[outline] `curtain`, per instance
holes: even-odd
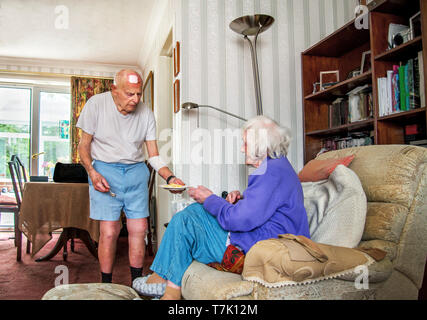
[[[88,78],[86,77],[71,77],[72,106],[71,126],[72,163],[80,163],[80,158],[77,150],[81,135],[81,130],[76,127],[77,121],[82,110],[85,104],[89,98],[96,94],[102,93],[110,90],[111,86],[113,83],[113,79]]]

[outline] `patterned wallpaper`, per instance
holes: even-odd
[[[237,17],[259,13],[269,14],[275,18],[275,22],[271,28],[258,37],[258,58],[264,114],[271,117],[291,130],[293,138],[288,157],[297,172],[303,165],[303,141],[301,85],[301,60],[300,53],[352,19],[357,0],[181,0],[176,10],[175,40],[181,42],[181,103],[189,101],[218,107],[246,118],[256,115],[255,98],[250,50],[247,41],[229,28],[229,23]],[[213,140],[226,129],[235,130],[241,127],[243,123],[239,120],[227,116],[210,109],[200,109],[185,113],[181,112],[175,116],[176,132],[174,143],[179,150],[174,159],[176,173],[191,185],[205,185],[218,194],[223,190],[243,190],[246,186],[247,172],[245,166],[237,163],[239,155],[231,155],[236,160],[231,164],[224,165],[231,152],[240,150],[241,142],[239,138],[231,139],[226,143],[214,145]],[[223,158],[222,165],[213,160],[219,152]],[[193,160],[203,159],[201,163]],[[230,143],[234,143],[234,147],[230,147]]]

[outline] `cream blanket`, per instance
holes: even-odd
[[[306,182],[302,183],[304,195],[304,203],[308,217],[311,239],[315,242],[337,246],[353,248],[358,245],[362,237],[365,223],[367,208],[367,199],[359,179],[355,173],[350,169],[340,164],[332,173],[328,180],[324,180],[316,182]]]

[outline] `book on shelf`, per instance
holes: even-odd
[[[407,73],[408,81],[407,83],[408,87],[407,94],[408,92],[407,100],[409,109],[415,109],[420,107],[420,77],[419,68],[418,57],[408,60],[408,75]]]
[[[405,80],[406,82],[405,75],[405,66],[403,65],[399,67],[399,82],[400,98],[401,111],[406,111],[406,93]]]
[[[349,113],[348,118],[348,122],[351,123],[368,119],[373,116],[373,105],[372,90],[372,86],[367,84],[367,85],[358,87],[347,93],[348,97],[348,107]]]
[[[392,97],[392,112],[396,112],[400,110],[400,99],[399,80],[399,66],[395,65],[394,64],[393,68],[391,88],[392,92],[391,91]]]
[[[420,107],[422,108],[426,107],[425,92],[424,87],[425,89],[424,71],[423,73],[424,68],[423,53],[424,52],[420,51],[418,53],[418,60],[419,78],[420,98]]]
[[[423,140],[419,140],[409,141],[410,145],[413,145],[427,148],[427,139],[421,139]]]
[[[421,107],[425,107],[424,82],[422,51],[414,58],[408,59],[405,64],[393,65],[393,70],[386,70],[386,77],[380,77],[377,79],[379,116],[385,116],[394,113],[416,109]]]
[[[426,125],[414,123],[416,124],[409,124],[404,126],[404,138],[405,144],[411,144],[411,142],[419,140],[422,140],[426,138],[426,130],[425,126]]]
[[[321,151],[325,152],[326,151],[338,150],[347,148],[363,146],[372,145],[374,140],[373,136],[373,132],[365,131],[363,132],[355,132],[346,137],[337,136],[326,138],[322,140],[322,144]]]
[[[338,98],[330,105],[329,106],[329,128],[331,128],[347,124],[348,122],[348,100],[343,98]]]

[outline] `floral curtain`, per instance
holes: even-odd
[[[81,131],[76,127],[77,121],[82,110],[85,104],[89,98],[96,94],[102,93],[110,90],[113,83],[112,79],[89,78],[85,77],[72,77],[71,80],[72,104],[71,130],[72,148],[72,163],[80,163],[80,158],[77,150],[81,135]]]

